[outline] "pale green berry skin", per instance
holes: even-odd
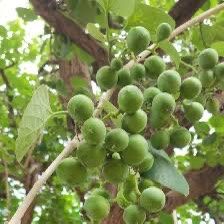
[[[125,180],[128,176],[129,170],[127,165],[122,162],[124,161],[120,160],[112,159],[105,163],[104,167],[103,168],[103,175],[105,179],[111,183],[117,184],[125,181]]]
[[[116,71],[120,70],[123,66],[122,60],[117,58],[113,58],[111,61],[110,65],[111,69],[114,69],[112,70]]]
[[[127,36],[127,45],[129,49],[133,52],[135,53],[133,54],[138,54],[143,51],[147,48],[151,40],[151,37],[149,32],[146,28],[139,26],[138,26],[130,29]]]
[[[219,63],[219,64],[215,66],[214,71],[215,77],[219,80],[224,80],[224,63]]]
[[[219,113],[220,109],[220,103],[218,99],[214,98],[210,99],[206,102],[206,110],[211,113],[214,114],[214,115]]]
[[[164,40],[168,39],[172,31],[172,27],[167,23],[162,23],[158,26],[157,31],[157,42],[160,42]]]
[[[65,183],[71,186],[78,186],[82,184],[87,181],[87,171],[84,165],[79,161],[75,158],[70,157],[63,160],[62,161],[58,167],[56,171],[56,173],[60,180]]]
[[[181,94],[183,98],[188,99],[192,99],[196,97],[200,94],[202,89],[202,85],[200,80],[194,77],[190,77],[186,79],[182,82],[181,87]]]
[[[137,87],[133,85],[129,85],[124,87],[119,91],[118,96],[118,101],[119,109],[124,112],[129,113],[131,114],[136,112],[139,108],[140,109],[143,103],[143,95],[140,89]]]
[[[68,110],[69,115],[73,118],[75,122],[79,122],[81,123],[83,122],[92,116],[94,111],[94,104],[90,98],[84,95],[80,94],[79,94],[77,95],[76,95],[69,100],[67,108]]]
[[[84,141],[80,143],[77,149],[77,154],[76,154],[79,159],[86,167],[91,168],[97,167],[101,166],[104,162],[106,157],[106,150],[101,146],[103,145],[91,145]]]
[[[201,68],[206,70],[214,68],[217,63],[218,63],[218,59],[219,59],[217,51],[211,48],[206,48],[208,49],[203,50],[199,55],[198,59],[199,65]]]
[[[118,77],[118,86],[123,87],[131,84],[132,82],[132,80],[129,69],[125,68],[120,69],[117,73]]]
[[[160,74],[157,80],[157,85],[159,89],[163,92],[166,92],[171,94],[175,94],[179,92],[181,84],[181,78],[178,72],[177,72],[173,70],[167,70]]]
[[[144,159],[138,166],[138,171],[141,173],[145,172],[151,169],[154,163],[154,158],[152,154],[148,152]]]
[[[86,212],[87,216],[92,220],[96,221],[100,221],[103,219],[107,217],[110,211],[110,204],[108,200],[101,196],[97,195],[93,195],[86,199],[86,200],[83,207]]]
[[[148,212],[153,213],[161,211],[165,205],[166,198],[165,195],[162,190],[156,187],[150,187],[146,189],[141,193],[140,200],[140,206],[146,210]]]
[[[140,81],[145,77],[145,73],[146,73],[144,65],[140,64],[141,63],[137,63],[133,65],[130,70],[130,74],[132,79],[136,81]]]
[[[105,140],[105,147],[111,151],[114,152],[120,152],[124,150],[128,145],[129,141],[129,137],[126,131],[120,128],[116,128],[107,133]]]
[[[216,79],[215,78],[214,72],[211,70],[202,70],[199,74],[199,78],[201,82],[202,86],[203,87],[205,88],[210,87],[214,85]]]
[[[170,137],[170,141],[171,145],[177,148],[183,148],[190,144],[191,140],[192,136],[191,138],[191,134],[186,128],[180,127],[175,129],[174,129],[171,134]]]
[[[132,166],[136,166],[140,164],[144,159],[148,152],[148,144],[144,137],[138,134],[130,135],[128,147],[122,152],[121,156],[124,162],[128,165]]]
[[[189,121],[193,123],[200,120],[202,118],[204,111],[204,109],[203,105],[197,102],[192,102],[188,104],[185,104],[183,105],[185,116]]]
[[[151,136],[150,141],[152,145],[155,149],[166,149],[169,145],[170,141],[170,137],[168,131],[164,130],[161,130],[156,132]]]
[[[132,134],[136,134],[142,132],[145,128],[147,124],[147,114],[142,110],[140,109],[133,114],[125,114],[122,119],[122,128],[128,132]]]
[[[103,143],[105,139],[106,133],[106,128],[104,124],[100,119],[96,118],[89,118],[89,119],[85,121],[82,127],[82,133],[83,137],[86,141],[88,143],[93,145],[97,145]]]
[[[144,98],[144,103],[148,104],[146,105],[151,105],[154,98],[157,94],[161,93],[161,92],[158,88],[154,87],[147,87],[149,88],[145,89],[143,94]]]
[[[158,77],[161,73],[165,71],[166,65],[162,58],[158,56],[154,56],[156,55],[148,57],[145,61],[144,64],[146,71],[146,77],[153,79],[159,78]]]
[[[124,219],[125,224],[143,224],[146,218],[146,214],[145,211],[136,205],[131,205],[124,209],[123,217],[123,221]]]

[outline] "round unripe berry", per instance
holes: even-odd
[[[100,119],[96,118],[89,118],[89,119],[85,121],[82,127],[82,133],[83,137],[86,141],[88,143],[93,145],[97,145],[103,143],[105,139],[106,133],[106,128],[104,124]]]
[[[168,132],[169,131],[163,130],[155,132],[152,136],[151,135],[150,141],[152,145],[155,149],[166,149],[169,145],[170,141],[170,137]]]
[[[144,137],[138,134],[130,135],[128,147],[123,151],[121,156],[125,163],[131,166],[139,165],[144,159],[148,152],[148,144]]]
[[[107,90],[113,87],[117,84],[118,78],[117,73],[108,66],[103,66],[97,71],[96,78],[97,83],[99,87],[103,90]]]
[[[97,188],[93,190],[91,194],[92,195],[96,195],[101,196],[107,199],[110,199],[111,195],[110,197],[110,191],[109,193],[106,189],[102,188]]]
[[[175,93],[179,92],[181,84],[181,78],[178,72],[177,72],[173,70],[167,70],[160,74],[157,81],[157,83],[158,87],[161,91],[166,92],[173,94],[177,94]]]
[[[128,132],[132,134],[140,133],[140,132],[144,130],[147,124],[147,114],[142,110],[140,109],[133,114],[125,114],[122,119],[122,128]]]
[[[202,89],[202,85],[199,79],[198,79],[194,77],[190,77],[186,79],[182,82],[181,87],[181,93],[182,97],[183,97],[187,99],[192,99],[196,97],[200,94]]]
[[[166,199],[164,192],[160,189],[156,187],[153,186],[146,189],[141,193],[140,200],[140,206],[146,210],[147,211],[151,213],[160,212],[158,211],[162,210],[165,205],[165,201]]]
[[[150,118],[150,123],[153,128],[158,129],[163,127],[166,126],[170,125],[171,121],[170,116],[170,114],[164,114],[159,112],[159,114],[156,110],[152,110],[152,112]]]
[[[58,167],[56,171],[57,175],[63,182],[73,186],[79,185],[83,183],[87,180],[87,170],[77,159],[70,157],[63,160],[62,161]]]
[[[110,209],[110,204],[108,200],[101,196],[97,195],[93,195],[86,199],[86,200],[83,207],[87,215],[90,219],[95,221],[99,221],[107,217],[109,213]]]
[[[217,51],[211,48],[206,48],[208,49],[203,50],[199,55],[198,59],[199,65],[201,68],[206,70],[208,69],[212,69],[218,62],[218,55]]]
[[[130,29],[127,36],[127,45],[130,50],[136,54],[137,54],[146,49],[148,46],[151,40],[150,34],[148,30],[146,28],[139,26],[138,26]]]
[[[176,104],[175,101],[174,97],[168,93],[158,93],[154,98],[152,102],[152,111],[161,115],[172,114],[174,112]]]
[[[215,66],[214,71],[215,77],[219,80],[223,80],[224,78],[224,63],[219,63],[219,64]]]
[[[207,111],[213,114],[217,114],[220,110],[220,104],[219,100],[215,98],[213,98],[209,99],[206,103],[206,107]]]
[[[126,224],[143,224],[146,218],[146,214],[145,211],[136,205],[131,205],[126,208],[125,209],[123,215],[123,219],[125,223]]]
[[[166,39],[168,39],[172,31],[172,27],[167,23],[161,23],[157,28],[156,35],[157,33],[157,42],[160,42]]]
[[[117,72],[118,78],[118,82],[117,84],[121,87],[129,85],[132,83],[131,74],[130,76],[130,72],[127,68],[123,68],[121,69]]]
[[[210,87],[214,84],[215,80],[214,72],[211,70],[202,70],[199,74],[199,78],[203,87],[208,88],[206,87]]]
[[[148,57],[145,61],[144,64],[146,71],[146,76],[152,79],[154,79],[158,78],[159,75],[163,72],[164,72],[164,71],[166,67],[165,63],[161,57],[157,56],[152,56]]]
[[[130,70],[131,78],[134,80],[138,81],[142,80],[145,76],[145,69],[144,65],[140,64],[141,63],[137,63],[133,65]]]
[[[147,87],[149,88],[145,89],[143,94],[144,98],[144,103],[148,104],[146,105],[151,105],[152,102],[154,98],[157,94],[161,93],[161,92],[158,88],[154,87]]]
[[[154,158],[152,154],[148,152],[143,161],[139,164],[138,169],[140,173],[146,172],[147,171],[151,169],[153,165],[154,161]]]
[[[109,149],[110,151],[114,152],[118,152],[122,151],[128,146],[129,138],[128,134],[124,130],[120,128],[117,128],[112,130],[108,133],[107,134],[105,140],[105,147]]]
[[[82,163],[88,168],[97,167],[101,166],[103,164],[106,157],[106,150],[102,148],[102,145],[96,145],[96,146],[88,144],[88,143],[84,141],[80,143],[77,150],[77,156]]]
[[[88,97],[84,95],[78,94],[70,99],[67,106],[68,112],[75,122],[83,122],[92,116],[94,111],[94,105],[91,99]]]
[[[184,103],[183,108],[184,106],[184,110],[185,116],[189,121],[193,123],[201,119],[203,115],[204,109],[204,108],[200,103],[196,102],[193,102],[189,103]]]
[[[142,176],[138,185],[139,191],[142,192],[146,189],[154,185],[154,183],[150,180],[147,178],[142,178]]]
[[[112,159],[105,163],[104,167],[103,168],[103,175],[107,181],[108,181],[115,184],[119,183],[124,182],[124,180],[128,177],[129,169],[128,171],[128,166],[125,164],[124,164],[122,160],[118,160]]]
[[[191,135],[189,131],[185,128],[181,127],[174,129],[171,134],[170,137],[170,142],[172,145],[173,146],[177,148],[183,148],[188,145],[191,141]]]
[[[122,60],[117,58],[113,58],[110,64],[111,69],[115,71],[116,71],[120,70],[123,66]]]
[[[133,113],[140,109],[143,103],[143,95],[140,89],[137,87],[133,85],[129,85],[124,87],[119,91],[118,96],[118,101],[119,109],[127,113]]]

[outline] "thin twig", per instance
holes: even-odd
[[[76,136],[74,139],[70,141],[64,149],[40,177],[34,185],[30,191],[25,197],[23,201],[12,218],[9,222],[9,224],[18,224],[25,213],[36,196],[42,187],[48,179],[53,173],[56,169],[62,160],[63,159],[67,157],[77,146],[78,144],[78,140]],[[176,29],[174,30],[169,39],[173,39],[173,38],[186,30],[190,27],[200,22],[214,14],[224,9],[224,3],[223,3],[213,8],[194,18],[185,23]],[[102,109],[104,102],[110,99],[115,89],[116,88],[113,88],[102,95],[96,110],[95,109],[94,115],[97,116],[99,115]],[[138,61],[140,61],[144,59],[149,55],[149,51],[147,50],[143,52],[138,56]],[[134,61],[130,61],[129,63],[125,65],[125,67],[130,68],[134,63]],[[154,45],[150,46],[154,48]]]

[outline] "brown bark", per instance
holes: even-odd
[[[68,18],[58,11],[56,4],[54,0],[30,0],[34,8],[38,15],[39,15],[51,26],[55,28],[56,32],[57,32],[64,35],[68,37],[76,44],[87,52],[94,57],[98,65],[101,66],[107,64],[107,51],[93,38],[85,33],[83,29],[77,24],[75,22]]]

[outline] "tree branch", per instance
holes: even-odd
[[[70,38],[73,42],[90,54],[90,55],[94,57],[98,64],[98,66],[101,66],[107,64],[107,60],[108,56],[107,51],[93,38],[84,32],[84,31],[80,26],[70,19],[68,18],[58,11],[56,7],[52,7],[52,0],[30,0],[33,6],[37,13],[38,14],[51,26],[55,28],[56,32],[63,34]]]
[[[79,142],[79,140],[75,136],[67,145],[64,149],[40,177],[36,182],[33,187],[30,191],[26,196],[21,204],[12,218],[9,222],[9,224],[18,224],[18,222],[23,216],[26,211],[32,202],[35,198],[37,194],[48,179],[53,173],[56,169],[62,160],[63,159],[69,155],[77,146]],[[220,11],[224,8],[224,3],[223,3],[214,8],[207,11],[201,15],[192,19],[175,30],[174,31],[171,35],[170,39],[174,38],[177,35],[181,33],[190,27],[200,22],[214,14]],[[102,107],[105,101],[110,99],[111,95],[112,95],[116,88],[113,88],[104,93],[100,99],[99,103],[94,113],[95,116],[99,115],[102,109]],[[139,55],[138,60],[139,61],[144,59],[149,55],[149,51],[147,50],[146,50]],[[135,63],[134,61],[130,61],[125,67],[129,68]],[[31,0],[34,1],[36,0]]]

